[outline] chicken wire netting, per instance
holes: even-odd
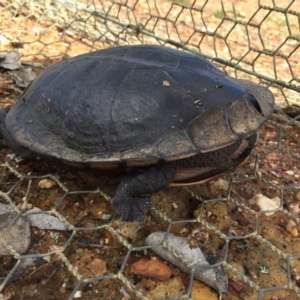
[[[0,298],[11,299],[217,299],[217,293],[211,290],[203,297],[204,289],[194,277],[197,270],[190,265],[190,275],[152,252],[158,245],[145,245],[145,238],[153,232],[161,231],[190,239],[205,253],[214,257],[213,266],[225,268],[229,283],[228,292],[221,295],[223,299],[298,299],[300,295],[300,252],[298,231],[300,218],[300,158],[299,154],[300,132],[299,102],[300,80],[300,2],[295,0],[234,1],[210,0],[203,1],[181,0],[65,1],[61,0],[13,1],[3,0],[0,4],[0,89],[1,107],[10,107],[35,75],[54,62],[83,53],[118,45],[157,44],[202,54],[230,75],[260,83],[270,88],[275,96],[276,106],[272,117],[260,132],[260,141],[251,158],[234,172],[207,183],[194,187],[165,189],[151,196],[153,203],[143,224],[127,223],[122,225],[109,204],[119,178],[84,170],[76,170],[42,159],[19,161],[5,143],[1,143],[1,206],[0,225],[1,231]],[[132,272],[132,265],[143,259],[159,260],[171,268],[171,278],[160,280]],[[31,247],[21,254],[15,242],[26,237]],[[175,254],[178,260],[185,261],[185,255],[164,242],[162,246]],[[38,214],[44,217],[28,223],[27,219]],[[43,223],[48,215],[54,216],[47,226]]]

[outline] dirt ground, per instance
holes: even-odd
[[[46,212],[55,207],[61,216],[75,227],[74,235],[69,231],[42,230],[36,227],[31,227],[32,241],[29,250],[44,254],[55,250],[61,250],[67,262],[59,254],[52,254],[47,262],[7,285],[1,290],[5,299],[68,299],[75,288],[81,291],[81,299],[128,299],[121,289],[126,289],[132,299],[139,299],[122,280],[113,277],[122,267],[124,276],[135,286],[148,293],[160,284],[158,280],[130,274],[130,266],[141,258],[152,258],[156,256],[149,250],[129,251],[126,243],[115,234],[119,233],[133,248],[143,246],[146,236],[153,232],[170,230],[174,235],[189,236],[195,229],[206,230],[210,242],[201,246],[204,252],[213,254],[243,274],[249,282],[241,283],[241,277],[228,268],[229,290],[223,299],[228,300],[243,299],[250,300],[258,298],[257,286],[263,288],[279,287],[262,294],[261,299],[281,300],[286,299],[298,299],[299,295],[285,287],[290,281],[296,289],[300,287],[299,238],[286,229],[291,219],[295,221],[295,229],[299,230],[300,195],[299,188],[300,165],[299,160],[300,128],[298,123],[287,124],[280,113],[275,112],[270,123],[262,128],[258,145],[253,155],[246,164],[234,172],[214,181],[188,189],[180,188],[166,189],[152,196],[153,206],[173,221],[171,225],[154,211],[150,210],[143,225],[127,224],[121,227],[110,204],[97,189],[112,197],[120,178],[112,177],[86,170],[76,170],[44,159],[16,162],[7,156],[13,152],[1,141],[0,160],[2,164],[8,162],[12,169],[3,164],[0,170],[0,191],[8,194],[16,205],[21,205],[26,194],[29,207],[37,207]],[[258,9],[251,0],[235,1],[223,1],[224,8],[230,18],[235,14],[238,21],[234,27],[230,20],[222,19],[224,15],[220,1],[208,1],[203,13],[199,13],[203,1],[195,1],[193,10],[187,9],[193,1],[175,1],[158,1],[156,6],[150,1],[126,1],[127,6],[111,5],[110,1],[89,1],[97,10],[106,12],[106,16],[118,18],[121,24],[125,19],[145,25],[146,34],[141,36],[127,35],[120,29],[122,25],[104,25],[118,33],[118,43],[157,43],[162,41],[152,36],[187,42],[190,50],[194,50],[201,40],[200,47],[203,54],[224,60],[238,61],[242,57],[246,59],[239,66],[279,81],[283,80],[299,85],[299,40],[285,37],[299,35],[298,21],[300,6],[298,1],[277,1],[276,5],[296,13],[285,15],[278,10]],[[6,0],[0,4],[0,53],[16,50],[22,54],[22,62],[29,64],[37,74],[51,64],[63,58],[111,46],[116,38],[109,30],[99,38],[92,41],[74,29],[81,27],[83,22],[77,21],[65,29],[60,21],[55,23],[38,7],[24,7],[16,13],[17,0],[13,6]],[[0,91],[1,107],[10,107],[23,89],[15,85],[14,72],[0,68]],[[271,199],[278,197],[280,201],[280,209],[272,215],[259,213],[260,209],[251,199],[259,193]],[[271,87],[278,105],[299,104],[299,93],[276,85]],[[17,262],[12,256],[0,257],[0,276],[3,280]],[[80,274],[87,278],[107,275],[107,279],[95,280],[81,284],[76,288],[78,279],[68,265],[77,267]],[[182,283],[182,294],[187,291],[186,274],[172,265],[172,278],[179,278]],[[41,188],[40,182],[46,174],[53,174],[58,181],[50,189]],[[83,19],[87,16],[79,12],[66,16],[66,9],[62,6],[58,11],[69,25],[73,18]],[[230,74],[257,81],[253,75],[228,66],[224,69]],[[94,36],[100,25],[95,23],[93,28],[86,27],[87,34]],[[239,236],[227,244],[218,232],[228,237]],[[262,7],[273,7],[274,1],[260,1]],[[246,28],[243,22],[251,16],[253,25]],[[216,29],[220,37],[213,39],[208,33]],[[275,58],[267,53],[276,50],[281,54]],[[255,49],[268,50],[259,55]],[[192,193],[202,197],[202,201],[197,200]],[[224,32],[228,34],[225,40],[221,37]],[[241,290],[234,288],[237,281]],[[22,175],[22,181],[13,170]],[[224,256],[227,248],[229,256]],[[165,16],[160,20],[157,15]],[[130,13],[133,6],[135,13]],[[166,298],[171,296],[166,292]]]

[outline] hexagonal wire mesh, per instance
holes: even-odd
[[[145,236],[156,230],[186,236],[196,229],[208,232],[209,242],[203,246],[205,251],[216,254],[219,258],[217,265],[222,265],[228,272],[230,289],[223,299],[297,299],[300,295],[299,239],[297,230],[299,226],[300,176],[299,152],[300,134],[300,121],[295,104],[299,103],[300,17],[299,1],[284,0],[243,1],[211,0],[201,1],[127,0],[105,1],[99,0],[71,1],[55,0],[15,1],[3,0],[0,5],[0,50],[3,54],[13,50],[21,54],[22,70],[38,72],[56,61],[90,51],[117,45],[149,43],[160,44],[202,54],[232,76],[249,79],[268,86],[274,94],[278,105],[270,121],[261,131],[261,139],[254,154],[248,162],[233,173],[207,184],[186,189],[172,188],[153,195],[153,205],[143,225],[137,229],[136,224],[120,226],[108,202],[115,191],[115,181],[84,170],[76,171],[40,160],[18,163],[7,159],[8,148],[1,149],[1,204],[8,204],[16,212],[8,226],[2,229],[1,243],[6,246],[12,256],[2,256],[0,295],[6,299],[21,299],[24,295],[40,297],[44,299],[63,299],[81,296],[90,299],[121,299],[125,289],[132,299],[188,299],[195,298],[193,272],[189,280],[184,280],[184,273],[173,267],[173,278],[161,283],[129,273],[131,264],[142,257],[154,256],[151,250],[155,245],[145,246]],[[4,233],[23,216],[41,213],[53,215],[63,222],[69,231],[58,232],[31,227],[31,252],[21,255],[10,245],[5,242]],[[1,107],[10,107],[20,93],[27,78],[18,72],[2,68],[0,76]],[[48,262],[21,277],[14,275],[22,261],[30,257],[48,258]],[[273,199],[271,208],[260,208],[252,197],[260,194]],[[41,188],[41,179],[50,178],[50,189]],[[27,212],[29,205],[38,207],[43,211]],[[165,241],[163,246],[174,252]]]

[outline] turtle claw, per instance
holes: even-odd
[[[141,197],[137,198],[127,198],[124,202],[124,200],[120,201],[119,199],[113,198],[112,201],[112,206],[116,209],[117,213],[121,214],[121,222],[132,222],[136,221],[142,224],[145,218],[145,215],[148,210],[150,203],[150,198],[144,197]]]

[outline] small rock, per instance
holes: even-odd
[[[238,224],[242,226],[246,226],[250,224],[251,224],[250,220],[246,218],[242,217],[241,217],[237,218],[237,220]]]
[[[49,179],[43,179],[39,181],[38,186],[43,189],[48,189],[52,187],[56,184],[55,182]]]
[[[228,191],[229,186],[229,182],[228,181],[221,178],[218,178],[220,179],[215,180],[210,183],[210,187],[213,189],[225,191]]]
[[[15,294],[13,290],[11,289],[6,289],[3,293],[2,291],[4,300],[8,300],[13,299]]]
[[[276,209],[280,207],[280,198],[278,197],[271,199],[261,194],[258,194],[249,200],[250,205],[251,204],[255,204],[261,209],[259,210],[265,211],[272,210]],[[273,215],[275,211],[273,212],[266,212],[265,214],[268,216]]]
[[[82,296],[82,295],[81,291],[76,291],[76,292],[73,297],[76,298],[81,298]]]
[[[145,295],[149,300],[155,300],[168,298],[177,299],[181,298],[177,296],[184,294],[186,290],[185,286],[184,286],[179,277],[175,277],[173,278],[169,278],[171,279],[165,281],[161,281],[156,284],[154,284],[154,288],[150,287],[149,292],[146,292]]]
[[[191,238],[192,237],[197,241],[203,243],[207,241],[209,237],[209,232],[204,228],[197,228],[193,229],[193,230],[191,234]]]
[[[158,285],[163,284],[163,286],[168,286],[168,282],[172,279],[170,279],[166,281],[155,281],[155,280],[150,278],[142,277],[140,281],[136,283],[134,283],[136,289],[141,291],[145,294],[149,294],[146,292],[152,292],[155,288]],[[153,300],[154,297],[147,295],[147,296],[149,300]],[[133,276],[137,276],[139,275],[135,275]]]
[[[183,284],[188,287],[190,283],[190,277],[189,277],[185,275],[181,275],[180,277]]]
[[[300,191],[298,191],[298,193],[296,195],[297,200],[299,200],[300,202]]]
[[[229,281],[229,285],[236,293],[241,294],[239,293],[244,293],[246,289],[245,288],[245,283],[241,280],[237,280],[235,281],[231,280]]]
[[[173,201],[172,205],[174,209],[177,209],[178,207],[178,205],[174,202]]]
[[[289,220],[286,225],[286,230],[291,233],[294,237],[297,237],[298,235],[298,231],[296,225],[296,224],[293,220]]]
[[[120,225],[120,221],[116,221],[115,224],[116,226],[117,224],[116,232],[117,232],[122,236],[127,239],[129,239],[136,240],[139,233],[139,229],[140,225],[139,222],[125,222],[124,224]]]
[[[164,263],[162,261],[156,260],[141,259],[135,263],[131,266],[131,273],[132,273],[158,279],[161,280],[165,280],[169,279],[172,274],[172,272],[170,268]]]
[[[289,175],[293,176],[294,175],[294,171],[290,170],[289,170],[285,172],[288,176]]]
[[[21,254],[25,253],[28,249],[31,241],[31,236],[30,225],[28,221],[27,217],[20,217],[9,229],[2,234],[3,240],[4,238],[5,243],[13,247],[13,248],[17,253]],[[0,230],[5,229],[12,220],[16,217],[17,213],[15,212],[8,212],[0,215]],[[7,248],[0,242],[0,255],[11,255]]]
[[[193,300],[218,300],[218,298],[217,294],[212,291],[207,285],[196,280],[194,280],[193,283],[192,289],[191,296]]]
[[[10,213],[14,212],[12,207],[9,205],[0,203],[0,215],[5,214],[3,213],[12,212]]]
[[[106,261],[101,259],[96,258],[91,261],[91,262],[86,265],[86,267],[92,274],[95,277],[104,275],[106,272]]]
[[[299,203],[292,203],[288,206],[290,206],[290,209],[293,214],[298,214],[300,210]],[[300,194],[299,195],[300,197]]]
[[[87,249],[84,250],[80,248],[77,251],[76,255],[70,257],[70,261],[75,268],[76,266],[80,274],[86,278],[93,277],[98,277],[102,276],[107,272],[106,265],[106,261],[98,258],[94,258],[93,255],[92,251],[87,250]]]

